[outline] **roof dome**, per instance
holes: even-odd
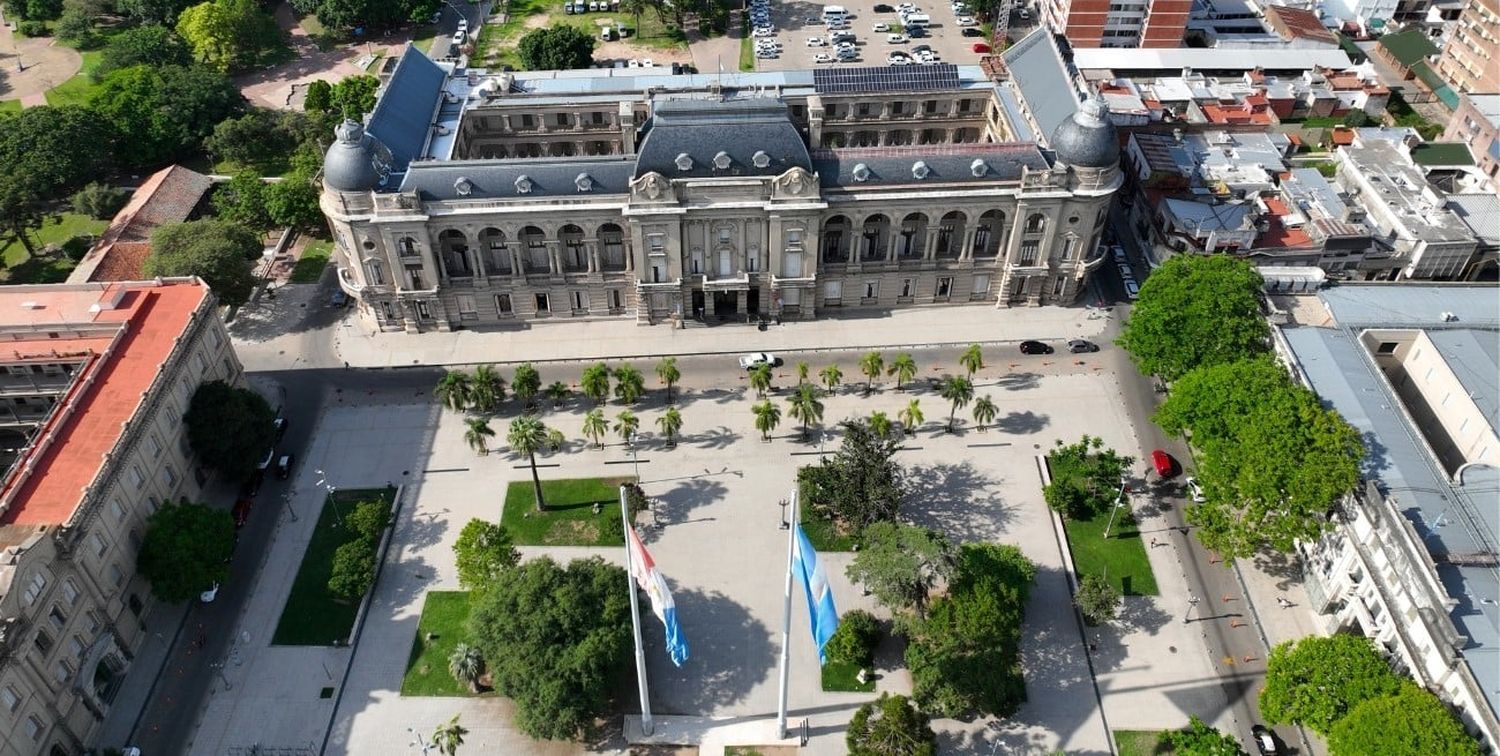
[[[1108,110],[1101,98],[1090,98],[1080,105],[1071,118],[1060,124],[1051,136],[1050,144],[1060,162],[1074,167],[1104,168],[1117,165],[1119,160],[1119,147],[1116,129],[1108,117]]]
[[[346,119],[335,128],[336,140],[327,151],[324,162],[323,179],[328,186],[339,191],[354,192],[373,190],[382,183],[388,174],[389,163],[386,151],[376,138],[366,133],[360,122]]]

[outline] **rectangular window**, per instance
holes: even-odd
[[[989,292],[990,279],[988,275],[975,275],[973,281],[972,293],[981,294]]]
[[[196,356],[196,360],[200,374],[206,372],[208,368],[208,363],[204,354],[200,352]]]
[[[431,311],[427,302],[423,300],[419,300],[413,303],[418,317],[418,318],[424,320],[428,320],[432,319]]]
[[[703,251],[695,248],[690,255],[690,272],[695,275],[703,273]]]
[[[117,589],[123,587],[125,580],[125,575],[119,566],[115,564],[112,564],[109,571],[111,580]]]
[[[33,642],[35,647],[43,657],[47,656],[53,647],[53,639],[43,630],[39,629],[36,634]]]
[[[80,592],[75,583],[71,580],[65,580],[63,587],[63,591],[64,597],[70,606],[76,606],[78,600],[80,596]]]
[[[473,295],[458,295],[457,302],[461,319],[466,320],[477,320],[477,309]]]
[[[732,239],[733,230],[729,228],[719,228],[717,234],[719,243],[729,243]]]
[[[144,485],[146,481],[146,478],[142,469],[139,465],[133,465],[131,469],[132,480],[136,488],[138,489]]]
[[[1064,240],[1061,258],[1062,261],[1068,261],[1072,260],[1075,249],[1077,245],[1077,238],[1069,237]]]
[[[19,706],[20,697],[17,691],[12,687],[8,686],[0,690],[0,704],[8,711],[14,713]]]
[[[746,260],[746,271],[752,273],[758,272],[758,263],[759,257],[758,252],[752,250],[751,252],[747,253]]]
[[[40,719],[33,715],[28,717],[26,721],[26,728],[27,734],[33,741],[39,741],[43,729],[43,725]]]
[[[498,314],[502,316],[508,316],[513,314],[513,306],[510,294],[497,294],[495,298],[496,306]]]
[[[1021,244],[1019,254],[1018,263],[1023,266],[1028,265],[1034,265],[1037,260],[1039,249],[1039,243],[1035,241],[1026,241]]]
[[[169,489],[175,487],[178,481],[178,475],[172,465],[168,464],[163,466],[163,479],[166,483]]]
[[[878,281],[866,281],[864,289],[864,299],[869,300],[878,298],[879,285]]]
[[[586,311],[588,306],[587,298],[584,292],[578,291],[574,291],[570,293],[572,305],[572,309],[576,312]]]
[[[783,257],[782,276],[790,278],[802,277],[802,257],[801,253],[786,252]]]
[[[108,548],[108,544],[98,532],[91,533],[90,541],[93,546],[95,553],[97,557],[102,557]]]
[[[1066,283],[1066,278],[1060,276],[1055,279],[1052,296],[1059,297],[1063,294]]]
[[[950,296],[951,292],[953,278],[949,277],[939,277],[937,281],[936,297],[940,299],[945,299]]]
[[[537,293],[534,298],[535,308],[538,313],[546,313],[550,312],[549,296],[545,293]]]
[[[54,669],[54,676],[57,682],[64,683],[73,675],[73,670],[70,664],[65,660],[60,659],[56,663]]]
[[[910,278],[902,279],[902,282],[899,297],[903,299],[908,299],[913,297],[913,288],[914,280]]]
[[[610,308],[614,310],[624,309],[623,296],[621,289],[610,289],[608,292]]]
[[[39,572],[33,574],[23,594],[26,605],[32,603],[39,597],[46,586],[46,578]]]
[[[665,276],[665,269],[662,263],[653,262],[650,267],[652,283],[660,283],[664,282]]]
[[[1378,345],[1377,354],[1385,355],[1392,354],[1396,351],[1398,344],[1397,342],[1382,342]]]
[[[825,283],[825,292],[824,294],[825,304],[831,304],[835,305],[840,304],[842,283],[838,281],[830,281]]]
[[[75,635],[69,637],[69,649],[73,657],[81,660],[86,650],[85,644]]]
[[[49,621],[59,630],[63,629],[67,623],[67,617],[58,606],[54,605],[49,611],[48,616]]]
[[[151,450],[152,457],[160,457],[163,450],[162,444],[155,433],[149,435],[148,440]]]
[[[649,254],[658,255],[665,254],[665,236],[662,234],[657,233],[647,235],[647,242]]]
[[[788,229],[785,234],[787,245],[793,247],[800,247],[802,243],[802,237],[803,233],[802,229]]]

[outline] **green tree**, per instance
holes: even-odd
[[[889,417],[884,412],[878,411],[872,412],[867,421],[869,427],[872,433],[877,437],[883,439],[888,438],[894,430],[893,424]]]
[[[119,12],[142,23],[169,26],[174,23],[178,15],[188,4],[190,0],[117,0],[116,5]]]
[[[507,437],[508,443],[514,453],[527,458],[533,482],[535,503],[537,511],[545,511],[546,507],[535,460],[535,454],[547,445],[547,428],[540,420],[530,416],[522,416],[511,421]]]
[[[319,202],[319,186],[314,180],[313,173],[303,170],[294,170],[278,181],[268,183],[265,190],[265,203],[268,216],[276,226],[289,227],[300,230],[304,230],[318,227],[324,220]]]
[[[330,576],[327,586],[330,592],[343,599],[353,601],[361,599],[373,585],[377,563],[375,548],[367,539],[357,538],[336,547],[333,557]]]
[[[762,435],[762,440],[768,443],[771,439],[771,434],[779,424],[781,417],[781,409],[776,405],[768,400],[753,405],[754,423],[756,428]]]
[[[237,306],[245,303],[258,283],[250,268],[250,260],[259,258],[263,247],[260,237],[250,229],[232,222],[214,219],[203,219],[165,225],[158,228],[152,236],[152,250],[145,260],[143,271],[148,277],[197,276],[205,281],[224,305]]]
[[[919,400],[911,399],[908,403],[898,414],[898,420],[902,423],[904,433],[908,435],[914,434],[916,430],[925,420],[925,416],[921,409]]]
[[[253,173],[244,172],[235,175],[230,181],[220,184],[213,190],[212,203],[218,218],[252,230],[265,231],[274,225],[267,210],[266,201],[266,185],[260,177]]]
[[[546,446],[549,451],[555,453],[561,451],[566,444],[567,440],[566,436],[561,430],[554,428],[549,428],[547,432]]]
[[[469,733],[468,729],[459,724],[460,715],[455,714],[448,722],[438,725],[433,734],[432,738],[433,746],[444,756],[456,756],[457,751],[464,743],[464,737]]]
[[[1380,754],[1384,756],[1476,756],[1482,752],[1481,744],[1466,732],[1463,724],[1437,696],[1409,680],[1402,679],[1395,694],[1366,700],[1356,705],[1341,719],[1334,724],[1328,736],[1329,751],[1334,756],[1358,756],[1362,754]]]
[[[12,11],[18,6],[25,10],[20,17],[30,21],[49,21],[57,19],[61,15],[63,8],[62,0],[25,0],[25,3],[15,2],[7,2],[7,8]]]
[[[1089,625],[1097,625],[1115,619],[1121,599],[1120,593],[1103,575],[1089,574],[1082,577],[1074,602]]]
[[[487,455],[489,450],[489,439],[495,436],[495,432],[490,426],[485,418],[465,418],[466,430],[464,436],[466,444],[480,455]]]
[[[515,397],[522,402],[527,411],[534,409],[534,400],[541,388],[541,378],[535,367],[529,362],[517,366],[512,377],[511,390]]]
[[[332,84],[323,80],[313,80],[308,83],[304,96],[303,112],[319,114],[329,114],[333,111]]]
[[[810,375],[810,364],[805,361],[799,361],[796,366],[797,376],[797,382],[799,385],[808,383]]]
[[[38,253],[28,232],[40,228],[55,208],[54,204],[114,165],[111,148],[116,138],[115,129],[84,108],[70,106],[28,108],[12,114],[0,116],[0,228],[11,233],[32,256]]]
[[[825,388],[830,394],[836,394],[838,388],[842,381],[843,375],[842,370],[835,364],[830,364],[822,369],[819,374]]]
[[[132,166],[150,168],[196,151],[219,121],[239,113],[245,102],[235,86],[224,74],[201,67],[135,65],[108,73],[89,101],[90,106],[120,134],[118,157]]]
[[[469,521],[461,531],[453,547],[460,586],[471,591],[482,590],[498,581],[504,573],[519,563],[520,555],[514,546],[511,534],[501,525],[476,518]]]
[[[239,71],[254,65],[265,50],[280,43],[280,32],[271,16],[262,11],[256,0],[210,0],[184,9],[179,15],[175,29],[186,43],[196,59],[221,72]]]
[[[1082,520],[1106,512],[1119,496],[1124,476],[1133,462],[1131,457],[1120,455],[1112,449],[1104,447],[1102,439],[1085,435],[1078,442],[1066,445],[1059,439],[1047,459],[1052,481],[1043,489],[1044,499],[1050,507],[1071,519]]]
[[[527,70],[563,70],[588,68],[592,63],[592,55],[596,42],[595,37],[570,26],[557,25],[552,27],[536,29],[524,35],[519,42],[517,49],[523,67]]]
[[[392,520],[389,503],[379,499],[358,502],[344,519],[344,523],[347,528],[367,541],[371,549],[374,549],[383,532]]]
[[[881,353],[873,351],[864,355],[860,361],[860,370],[867,377],[864,394],[869,394],[873,389],[873,381],[879,377],[884,371],[884,361]]]
[[[756,391],[758,398],[764,399],[772,384],[773,376],[771,365],[764,363],[760,363],[751,367],[748,372],[748,380],[750,387]]]
[[[448,657],[448,669],[452,677],[457,681],[464,684],[472,693],[478,692],[478,683],[484,672],[485,667],[483,656],[479,649],[465,642],[459,642]]]
[[[349,119],[359,121],[374,108],[379,82],[378,78],[368,75],[355,75],[344,78],[335,84],[309,88],[308,96],[304,98],[304,111],[311,113],[317,113],[339,119]]]
[[[94,30],[94,18],[87,13],[76,9],[68,9],[63,11],[55,26],[54,35],[58,40],[68,43],[80,50],[89,50],[97,48],[101,40],[100,35]]]
[[[1184,756],[1247,756],[1235,738],[1207,725],[1195,715],[1190,717],[1190,723],[1188,728],[1163,732],[1158,741],[1159,746],[1170,748],[1172,753]]]
[[[72,196],[71,203],[75,211],[99,220],[109,220],[124,206],[131,196],[131,191],[99,182],[91,182]]]
[[[5,167],[0,165],[0,224],[18,240],[31,257],[39,253],[30,237],[30,231],[41,228],[50,212],[49,203],[34,187]]]
[[[568,384],[562,381],[555,381],[548,385],[545,391],[546,395],[553,403],[553,409],[559,409],[567,400],[571,394],[571,390]]]
[[[606,401],[610,393],[610,380],[612,372],[605,363],[599,362],[585,368],[581,376],[580,387],[583,394],[589,398],[597,405]]]
[[[1233,438],[1246,418],[1253,415],[1266,398],[1283,394],[1291,385],[1287,371],[1271,357],[1267,356],[1207,366],[1187,372],[1173,384],[1172,390],[1153,416],[1154,422],[1170,435],[1181,435],[1190,431],[1195,443]]]
[[[896,391],[902,391],[904,383],[913,379],[918,374],[918,367],[915,361],[909,353],[903,352],[895,357],[887,369],[887,374],[896,377]]]
[[[219,381],[211,381],[199,385],[190,402],[184,420],[190,445],[201,463],[235,482],[249,479],[256,471],[256,466],[275,442],[274,411],[260,394]]]
[[[617,414],[614,426],[615,433],[620,436],[627,446],[631,444],[639,428],[639,418],[635,413],[629,410],[623,410]]]
[[[825,644],[824,652],[829,660],[854,664],[862,668],[870,668],[873,664],[874,656],[880,637],[880,623],[870,612],[856,609],[844,613],[840,618],[835,632]]]
[[[898,694],[882,693],[877,700],[863,705],[853,714],[846,733],[846,745],[849,756],[933,756],[937,753],[936,736],[930,725],[930,718],[920,711],[912,700]]]
[[[682,418],[680,412],[674,407],[668,407],[661,416],[657,418],[656,422],[666,439],[668,447],[676,446],[676,438],[682,427]]]
[[[681,379],[681,372],[677,365],[677,358],[669,356],[661,359],[656,365],[655,372],[661,382],[666,388],[666,400],[668,404],[673,403],[673,387]]]
[[[973,398],[974,392],[972,381],[966,377],[945,376],[940,385],[939,390],[940,396],[950,402],[950,416],[947,427],[949,433],[955,432],[955,418],[957,410],[968,405]]]
[[[496,689],[516,703],[515,723],[520,730],[532,738],[555,739],[575,738],[590,732],[595,721],[607,713],[611,697],[626,677],[632,648],[628,596],[619,588],[626,583],[626,571],[597,557],[574,560],[565,568],[545,556],[522,563],[510,577],[476,596],[468,623],[468,636],[488,661]]]
[[[788,399],[788,415],[802,424],[802,437],[804,441],[808,436],[809,425],[822,422],[824,410],[820,389],[810,384],[799,384],[793,396]]]
[[[849,579],[866,587],[882,605],[896,611],[914,611],[918,617],[923,616],[933,587],[939,582],[950,579],[957,564],[957,550],[941,533],[922,527],[891,522],[876,522],[864,527],[861,536],[861,547],[845,571]]]
[[[876,522],[894,521],[906,492],[905,469],[894,460],[896,440],[877,435],[869,424],[859,421],[845,421],[841,426],[844,432],[839,449],[831,456],[798,471],[798,480],[804,505],[818,517],[839,523],[846,532],[857,533]]]
[[[109,37],[99,56],[99,62],[89,74],[90,78],[96,82],[101,81],[111,72],[140,65],[151,67],[176,66],[186,66],[191,64],[192,56],[184,42],[166,25],[151,25],[122,29]],[[122,0],[118,4],[122,12],[131,0]]]
[[[608,430],[608,422],[603,413],[603,409],[593,408],[586,413],[583,424],[583,434],[592,440],[597,448],[602,448],[602,438]]]
[[[1302,724],[1321,734],[1328,735],[1339,720],[1363,701],[1396,694],[1401,680],[1367,637],[1339,633],[1329,637],[1310,636],[1295,642],[1284,642],[1273,648],[1268,658],[1265,682],[1259,701],[1263,716],[1271,723],[1294,722]]]
[[[469,374],[461,370],[448,369],[439,380],[434,390],[434,395],[438,397],[443,406],[454,411],[466,411],[474,401],[474,382]]]
[[[986,425],[993,422],[998,413],[998,409],[989,395],[984,395],[975,400],[972,412],[979,429],[982,432],[986,429]]]
[[[632,366],[626,365],[615,369],[613,375],[615,382],[615,397],[624,404],[634,404],[645,391],[643,377],[640,371]]]
[[[1139,297],[1116,343],[1125,348],[1142,371],[1174,381],[1195,367],[1230,362],[1266,352],[1269,347],[1269,328],[1260,311],[1261,277],[1247,261],[1232,256],[1183,254],[1170,257],[1142,284]]]
[[[150,583],[153,594],[161,600],[176,603],[188,600],[229,578],[228,563],[234,551],[235,530],[232,518],[228,512],[183,500],[179,503],[168,501],[149,516],[137,560],[137,568]]]
[[[959,358],[959,365],[965,369],[967,377],[972,380],[974,374],[983,369],[984,365],[982,351],[980,345],[976,343],[968,346]]]
[[[286,155],[296,148],[298,135],[286,127],[283,114],[266,108],[251,107],[241,116],[226,119],[215,125],[211,134],[205,140],[203,147],[218,159],[231,161],[241,166],[265,169],[285,159]]]
[[[504,378],[492,364],[483,364],[476,368],[471,381],[470,405],[474,411],[485,413],[494,412],[504,400],[506,385]]]

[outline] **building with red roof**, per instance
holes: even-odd
[[[151,250],[151,236],[161,226],[187,221],[196,216],[213,183],[209,177],[179,165],[172,165],[149,176],[136,190],[129,201],[115,216],[100,238],[70,275],[68,281],[74,283],[105,281],[134,281],[144,279],[143,264]]]

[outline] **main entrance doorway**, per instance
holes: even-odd
[[[720,321],[734,318],[738,311],[738,292],[731,291],[714,292],[714,306],[715,314]]]

